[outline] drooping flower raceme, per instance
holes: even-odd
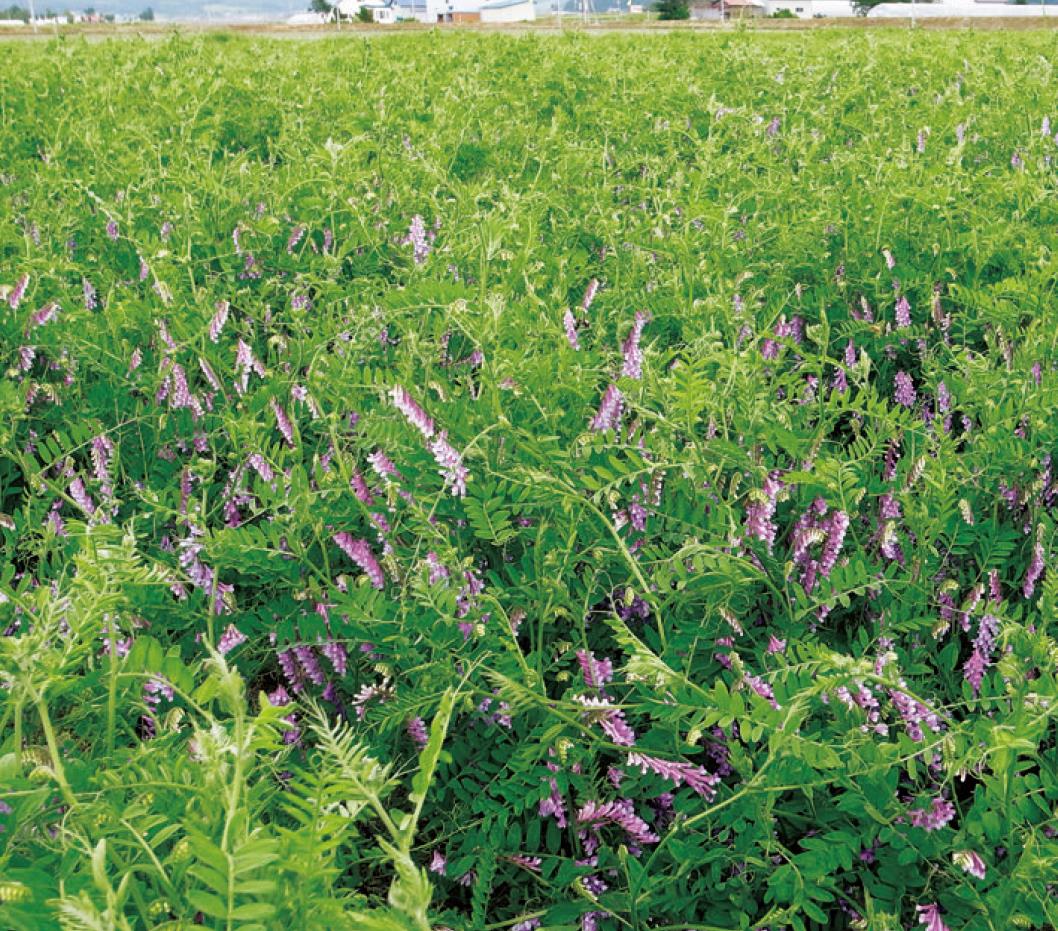
[[[599,843],[596,831],[586,829],[595,829],[604,824],[609,823],[621,827],[631,842],[638,844],[654,844],[660,839],[644,820],[635,814],[633,803],[626,798],[604,803],[589,802],[582,806],[576,816],[577,825],[582,826],[581,837],[585,844],[585,851],[590,855],[598,849]]]
[[[716,786],[720,781],[720,777],[710,773],[702,767],[685,762],[665,760],[639,752],[632,751],[628,753],[627,762],[629,767],[638,768],[641,773],[652,772],[671,782],[678,787],[685,783],[699,795],[710,801],[716,794]]]
[[[1041,541],[1037,539],[1033,549],[1032,558],[1025,577],[1022,588],[1024,596],[1027,600],[1033,597],[1036,585],[1043,573],[1045,566],[1045,552]]]
[[[52,321],[57,316],[61,305],[51,302],[46,304],[34,313],[30,320],[30,327],[34,328],[42,326]]]
[[[601,690],[613,677],[613,667],[612,662],[609,658],[597,659],[590,650],[578,650],[576,654],[577,661],[581,668],[585,682],[588,687]]]
[[[29,273],[21,275],[8,296],[8,303],[12,310],[17,310],[25,294],[29,284],[30,278]]]
[[[255,358],[251,347],[240,338],[237,344],[235,366],[238,373],[238,377],[234,384],[236,391],[240,394],[245,394],[248,388],[249,377],[252,372],[262,378],[265,378],[265,369],[262,363]]]
[[[772,552],[777,529],[774,520],[778,496],[784,487],[778,472],[772,472],[766,478],[761,489],[751,491],[746,509],[745,529],[749,537],[758,539],[766,544],[768,552]]]
[[[901,295],[896,302],[895,312],[895,316],[897,327],[901,329],[911,327],[910,304],[906,296]]]
[[[339,532],[332,537],[334,541],[352,561],[358,565],[368,577],[374,588],[381,590],[385,585],[385,575],[366,540],[354,539],[348,532]]]
[[[215,312],[209,324],[209,337],[212,342],[217,343],[226,324],[229,315],[230,305],[228,301],[222,300],[215,305]]]
[[[623,406],[623,398],[619,388],[615,384],[611,383],[604,394],[597,412],[591,422],[591,429],[597,432],[616,431],[620,424]]]
[[[293,424],[286,412],[276,399],[272,398],[270,403],[276,422],[279,431],[288,445],[293,449],[295,445],[294,432]]]
[[[587,286],[582,301],[581,307],[584,312],[589,311],[599,287],[599,281],[592,277]]]
[[[432,242],[437,234],[432,230],[427,232],[422,216],[417,214],[411,220],[407,235],[400,240],[401,245],[411,245],[413,249],[413,259],[416,265],[424,264],[432,250]]]
[[[594,698],[583,695],[575,695],[572,700],[584,706],[586,710],[584,717],[588,723],[596,723],[613,742],[621,746],[634,746],[636,737],[635,733],[627,723],[623,711],[612,706],[612,702],[607,698]]]
[[[571,310],[567,308],[564,314],[563,323],[567,340],[571,348],[580,351],[580,347],[578,335],[576,327],[576,320]]]
[[[975,696],[979,693],[983,679],[991,660],[999,625],[998,619],[990,614],[984,614],[979,622],[978,633],[973,646],[973,651],[964,666],[964,676],[971,686]]]
[[[435,426],[433,421],[422,408],[407,392],[402,386],[396,385],[391,389],[390,396],[394,405],[405,417],[411,425],[418,429],[425,439],[430,440],[435,435]]]
[[[447,486],[456,497],[465,497],[467,490],[467,482],[469,478],[469,471],[463,463],[461,454],[456,451],[447,440],[447,435],[445,431],[441,431],[427,446],[433,455]]]
[[[632,328],[622,347],[623,357],[622,376],[633,379],[642,379],[642,372],[643,354],[640,346],[640,342],[643,329],[650,318],[649,314],[644,311],[638,311],[635,315]]]
[[[463,463],[462,456],[448,441],[446,431],[437,432],[434,422],[402,386],[398,385],[391,390],[391,400],[411,425],[419,431],[427,442],[427,447],[433,456],[445,481],[445,485],[458,497],[465,496],[470,472]]]
[[[913,407],[916,402],[916,394],[913,382],[910,376],[905,371],[898,371],[895,376],[894,385],[895,383],[894,398],[895,402],[900,405],[908,408]]]

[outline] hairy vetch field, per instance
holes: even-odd
[[[997,931],[1058,925],[1058,574],[1054,573],[1058,375],[1058,79],[1052,35],[828,31],[778,35],[741,30],[707,35],[523,37],[432,33],[298,43],[211,36],[156,41],[5,43],[0,74],[0,929],[440,930],[813,929]]]

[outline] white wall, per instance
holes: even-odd
[[[536,19],[533,0],[525,0],[516,4],[499,8],[481,7],[481,23],[500,23],[530,21]]]
[[[845,17],[854,16],[855,12],[851,0],[765,0],[765,7],[768,15],[783,10],[788,10],[800,18],[811,18],[815,16],[834,17]]]
[[[964,0],[946,0],[939,3],[916,3],[914,13],[917,18],[934,17],[1028,17],[1045,15],[1058,16],[1058,9],[1031,3],[1024,5],[1009,4],[992,2],[976,2]],[[883,3],[869,10],[868,17],[875,18],[889,17],[908,18],[912,15],[909,4],[899,3]]]

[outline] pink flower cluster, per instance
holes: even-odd
[[[926,809],[912,809],[909,813],[909,819],[912,825],[928,832],[938,831],[951,822],[955,818],[956,810],[950,801],[942,797],[934,797]]]

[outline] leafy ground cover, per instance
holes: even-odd
[[[841,32],[768,35],[740,32],[702,36],[416,36],[294,44],[229,36],[7,46],[0,70],[0,536],[0,926],[13,929],[760,929],[1053,928],[1058,782],[1054,545],[1057,190],[1053,42],[1044,34]]]

